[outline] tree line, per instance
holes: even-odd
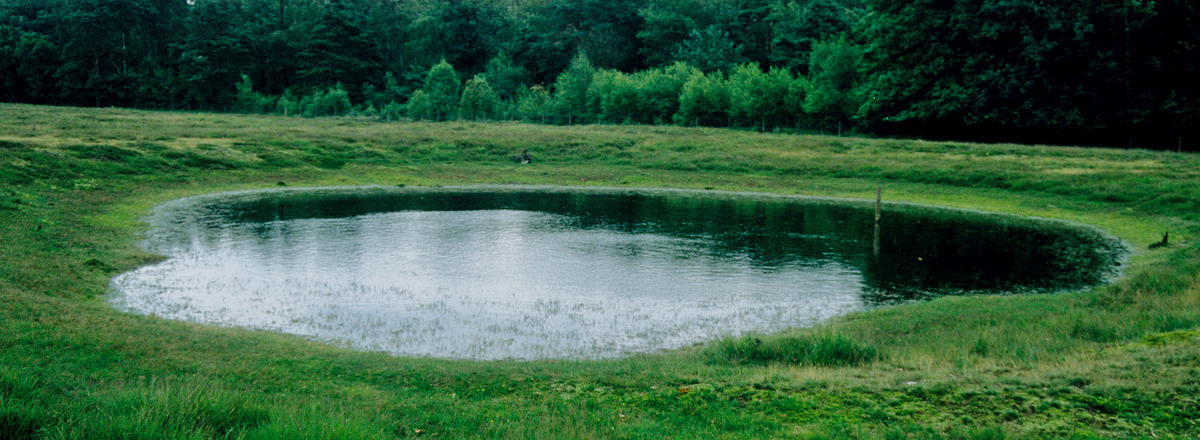
[[[0,0],[0,100],[43,104],[257,112],[302,116],[360,114],[395,120],[520,120],[555,124],[600,123],[669,124],[913,136],[937,138],[1175,148],[1195,146],[1200,95],[1200,24],[1189,0],[747,0]]]

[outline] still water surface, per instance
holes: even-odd
[[[445,189],[366,188],[341,190],[251,192],[189,198],[159,207],[152,218],[147,248],[169,259],[116,277],[111,302],[120,309],[173,319],[291,333],[365,349],[404,355],[483,359],[604,358],[685,346],[725,335],[805,326],[856,310],[941,295],[1057,291],[1098,284],[1113,274],[1123,251],[1118,244],[1095,231],[1042,221],[915,207],[889,206],[878,228],[870,205],[821,200],[684,192],[575,191],[525,188]]]

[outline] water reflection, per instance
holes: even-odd
[[[674,192],[573,191],[520,189],[466,190],[370,188],[354,190],[260,192],[186,199],[160,208],[154,217],[149,249],[172,258],[115,278],[113,303],[124,309],[176,319],[288,332],[396,354],[475,358],[594,358],[680,347],[724,334],[801,326],[866,307],[946,294],[1052,291],[1102,283],[1120,255],[1117,245],[1094,231],[1029,220],[901,206],[886,210],[878,225],[871,206],[795,199]]]

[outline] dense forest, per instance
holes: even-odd
[[[355,115],[432,120],[516,120],[560,124],[595,123],[677,124],[828,133],[843,132],[974,140],[1061,143],[1196,150],[1200,136],[1200,26],[1192,0],[475,0],[0,0],[0,101],[44,104],[275,113],[292,116]]]

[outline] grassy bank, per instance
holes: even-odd
[[[1196,438],[1200,416],[1200,252],[1191,243],[1200,206],[1200,158],[1159,152],[779,135],[705,129],[615,126],[555,127],[514,124],[419,124],[0,105],[0,434],[0,438],[863,438]],[[484,362],[413,359],[349,351],[284,335],[195,325],[114,312],[100,298],[114,274],[158,259],[137,249],[142,217],[151,207],[176,197],[236,189],[330,185],[453,185],[499,183],[710,189],[868,198],[882,185],[886,199],[1064,219],[1099,226],[1138,248],[1121,282],[1087,291],[1055,295],[949,298],[847,316],[814,329],[723,341],[666,353],[604,361]],[[520,167],[507,158],[527,148],[535,164]],[[1146,249],[1170,230],[1172,246]]]

